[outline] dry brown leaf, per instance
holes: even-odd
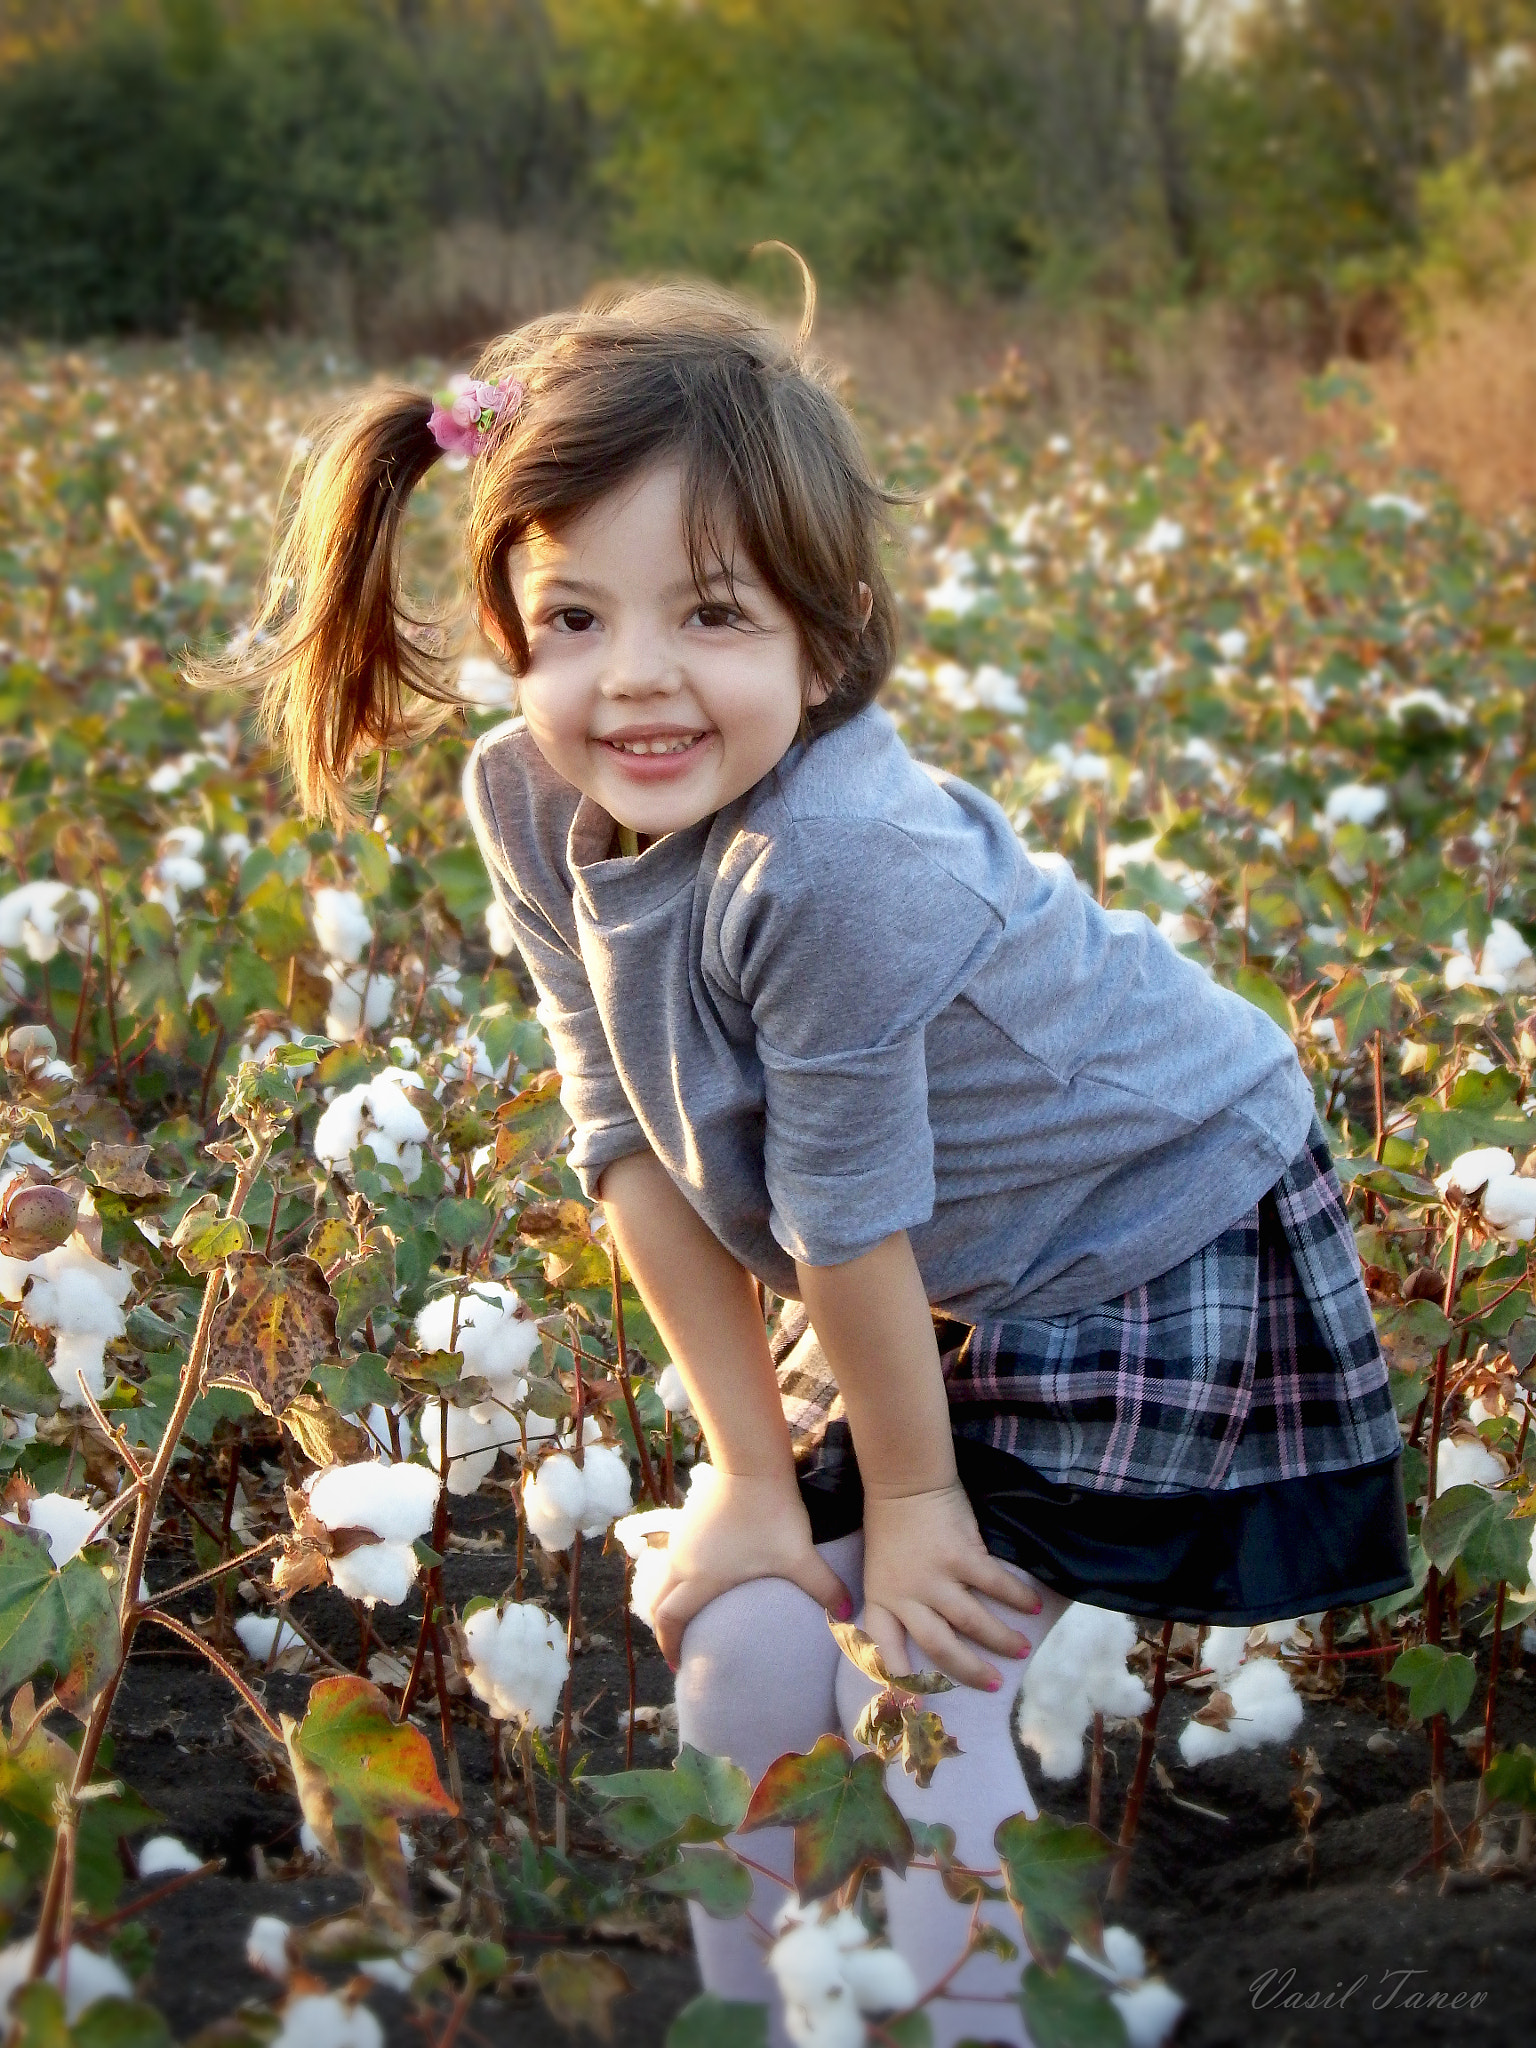
[[[336,1306],[320,1267],[306,1255],[295,1255],[274,1263],[260,1254],[248,1253],[231,1262],[234,1272],[233,1289],[214,1317],[209,1356],[217,1362],[208,1384],[246,1391],[264,1412],[280,1418],[299,1394],[314,1367],[335,1353]]]
[[[326,1401],[310,1394],[298,1394],[282,1412],[282,1423],[291,1433],[306,1459],[318,1466],[355,1462],[373,1456],[376,1448],[374,1441],[366,1429],[344,1417]]]
[[[92,1143],[83,1165],[99,1187],[125,1195],[146,1197],[166,1193],[165,1186],[143,1170],[152,1152],[148,1144],[106,1144]]]
[[[552,1951],[541,1956],[534,1972],[548,2009],[557,2022],[569,2028],[585,2026],[605,2041],[613,2040],[613,2002],[633,1990],[623,1970],[603,1952]]]
[[[1224,1732],[1228,1731],[1235,1712],[1234,1704],[1229,1693],[1219,1688],[1213,1692],[1204,1706],[1192,1717],[1195,1722],[1216,1728]]]

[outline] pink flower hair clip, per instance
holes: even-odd
[[[525,386],[520,381],[482,382],[460,374],[450,380],[448,391],[437,399],[427,425],[443,451],[473,459],[483,453],[497,424],[515,414],[524,396]]]

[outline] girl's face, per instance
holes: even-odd
[[[536,530],[507,556],[511,587],[528,636],[530,664],[519,685],[520,707],[540,753],[560,777],[596,801],[617,822],[650,839],[693,825],[743,794],[775,766],[798,735],[803,703],[817,703],[827,694],[820,682],[804,688],[803,655],[794,620],[741,554],[733,561],[734,588],[718,565],[701,601],[689,564],[683,531],[680,469],[665,464],[646,470],[552,534]]]

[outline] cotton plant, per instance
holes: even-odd
[[[331,985],[331,995],[325,1022],[326,1035],[340,1043],[353,1042],[366,1031],[378,1028],[388,1020],[394,999],[395,982],[392,977],[377,970],[370,972],[366,965],[347,966],[328,961],[323,970]]]
[[[370,1607],[381,1601],[387,1605],[400,1605],[416,1581],[420,1567],[413,1545],[427,1536],[434,1523],[439,1483],[423,1466],[366,1461],[327,1467],[306,1481],[305,1494],[309,1516],[333,1537],[342,1532],[365,1539],[343,1549],[333,1546],[329,1559],[330,1576],[338,1590]]]
[[[177,1837],[169,1835],[157,1835],[148,1839],[139,1847],[135,1859],[140,1880],[193,1873],[203,1869],[205,1861]]]
[[[1510,1475],[1503,1460],[1478,1437],[1452,1434],[1441,1440],[1437,1448],[1435,1493],[1437,1498],[1454,1486],[1477,1485],[1490,1490],[1502,1485]]]
[[[206,843],[206,834],[196,826],[175,827],[163,835],[144,887],[145,900],[162,906],[174,923],[179,918],[182,892],[201,890],[207,883],[207,869],[201,857]]]
[[[1536,959],[1523,935],[1504,918],[1493,918],[1481,948],[1472,948],[1466,928],[1452,932],[1452,950],[1442,966],[1443,980],[1448,992],[1471,986],[1496,995],[1536,990]]]
[[[1304,1709],[1287,1672],[1277,1658],[1249,1653],[1249,1630],[1238,1627],[1220,1627],[1209,1630],[1202,1652],[1204,1663],[1216,1673],[1217,1685],[1199,1715],[1188,1722],[1179,1737],[1179,1751],[1186,1764],[1193,1765],[1290,1738],[1302,1722]]]
[[[625,1517],[632,1505],[632,1482],[627,1460],[619,1450],[602,1442],[584,1447],[583,1461],[579,1466],[569,1452],[557,1451],[545,1458],[523,1488],[524,1513],[528,1529],[545,1550],[558,1554],[570,1550],[578,1535],[594,1539],[604,1536],[617,1519]]]
[[[246,1654],[254,1662],[271,1669],[293,1672],[301,1670],[311,1654],[307,1645],[292,1627],[275,1615],[250,1614],[237,1618],[234,1624],[235,1632]]]
[[[322,886],[314,892],[310,906],[311,920],[319,948],[329,960],[343,966],[356,964],[365,958],[373,939],[373,927],[361,899],[354,891]]]
[[[868,2038],[866,2016],[897,2012],[914,2005],[920,1993],[910,1965],[890,1946],[875,1943],[863,1921],[849,1909],[828,1913],[793,1896],[779,1910],[772,1925],[775,1939],[765,1958],[783,2001],[785,2028],[796,2048],[861,2048]]]
[[[302,1989],[291,1996],[283,2009],[281,2029],[271,2039],[270,2048],[384,2048],[384,2033],[378,2018],[364,2005],[353,2002],[340,1994]]]
[[[1170,2037],[1185,2008],[1185,2000],[1162,1979],[1148,1975],[1144,1948],[1135,1935],[1123,1926],[1111,1925],[1102,1930],[1102,1957],[1091,1954],[1074,1941],[1068,1945],[1067,1958],[1093,1973],[1109,1987],[1109,2001],[1120,2014],[1129,2048],[1159,2048]]]
[[[56,880],[44,879],[26,883],[0,897],[0,952],[23,953],[31,960],[42,965],[53,959],[61,948],[79,956],[96,947],[100,918],[100,904],[95,892]]]
[[[499,1607],[490,1603],[469,1609],[460,1627],[463,1671],[470,1688],[496,1719],[546,1729],[552,1725],[569,1671],[568,1651],[559,1626],[536,1604],[511,1602]]]
[[[366,1082],[337,1093],[317,1121],[312,1143],[315,1159],[333,1171],[344,1172],[349,1168],[354,1151],[366,1144],[379,1163],[397,1168],[408,1185],[420,1177],[424,1146],[430,1135],[425,1119],[408,1095],[423,1086],[420,1075],[392,1066]]]
[[[1,1519],[18,1527],[24,1526],[41,1534],[46,1542],[54,1568],[61,1568],[79,1554],[88,1537],[101,1529],[102,1513],[88,1503],[62,1493],[50,1492],[30,1496],[22,1503],[12,1507]]]
[[[1477,1147],[1457,1156],[1446,1170],[1436,1177],[1435,1185],[1443,1200],[1455,1208],[1476,1202],[1478,1220],[1491,1233],[1510,1242],[1527,1242],[1536,1230],[1536,1180],[1519,1174],[1513,1154],[1501,1147]]]
[[[690,1512],[696,1513],[707,1505],[720,1482],[714,1468],[707,1464],[694,1465],[683,1506],[654,1508],[623,1516],[613,1525],[613,1534],[632,1563],[630,1609],[655,1633],[655,1608],[666,1574],[666,1551],[672,1536]]]
[[[71,2026],[105,1999],[129,2000],[133,1990],[125,1971],[112,1957],[92,1949],[77,1940],[71,1944],[65,1973],[57,1956],[44,1974],[44,1982],[62,1989],[66,2023]],[[30,1935],[0,1950],[0,2016],[8,2013],[13,1996],[31,1978],[34,1942]]]
[[[1152,1706],[1148,1689],[1126,1666],[1138,1638],[1130,1617],[1079,1602],[1070,1604],[1027,1661],[1015,1723],[1021,1742],[1038,1754],[1044,1777],[1065,1780],[1079,1775],[1085,1760],[1084,1735],[1098,1712],[1118,1717],[1140,1716]]]
[[[0,1256],[0,1296],[19,1305],[29,1324],[55,1333],[55,1353],[49,1369],[65,1408],[78,1409],[87,1406],[81,1387],[81,1377],[93,1398],[99,1401],[105,1393],[105,1345],[127,1330],[122,1305],[134,1286],[134,1276],[127,1267],[97,1259],[78,1233],[63,1244],[29,1261]]]

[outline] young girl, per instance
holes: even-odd
[[[474,459],[468,552],[482,622],[520,676],[521,716],[479,742],[465,778],[470,822],[536,988],[575,1130],[569,1161],[609,1224],[700,1415],[717,1478],[673,1534],[656,1632],[677,1677],[682,1738],[760,1774],[776,1756],[852,1728],[871,1688],[838,1654],[825,1615],[858,1613],[894,1670],[935,1663],[961,1683],[938,1704],[961,1746],[925,1794],[891,1773],[906,1812],[955,1825],[961,1860],[990,1868],[997,1823],[1032,1806],[1010,1738],[1021,1660],[1070,1598],[1144,1615],[1245,1623],[1368,1599],[1409,1584],[1396,1422],[1351,1235],[1308,1084],[1283,1033],[1177,953],[1142,915],[1103,911],[1067,876],[1032,866],[999,806],[959,779],[914,763],[876,699],[893,663],[897,614],[879,561],[885,502],[847,415],[820,374],[747,308],[717,293],[666,287],[529,326],[493,345],[451,413],[407,391],[361,399],[317,448],[276,575],[263,652],[269,703],[310,806],[340,809],[354,753],[405,729],[405,689],[441,691],[399,626],[394,553],[408,492],[447,447]],[[961,1953],[971,1912],[918,1872],[886,1887],[891,1937],[925,1988]],[[972,1959],[933,2008],[936,2041],[1023,2041],[1016,1962]],[[704,1982],[729,1998],[772,1998],[753,1924],[695,1918]],[[787,1876],[790,1841],[754,1835],[745,1851]],[[772,1347],[754,1281],[793,1305]],[[769,1923],[783,1893],[760,1878],[754,1918]]]

